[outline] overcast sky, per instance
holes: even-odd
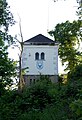
[[[47,34],[47,30],[51,30],[54,29],[55,25],[58,23],[65,22],[67,20],[74,21],[72,20],[77,19],[76,12],[77,7],[76,7],[77,5],[76,0],[69,0],[63,1],[65,0],[59,0],[59,2],[55,2],[52,0],[8,0],[8,2],[11,8],[12,14],[13,12],[14,17],[17,22],[19,21],[19,19],[18,15],[19,15],[21,19],[21,23],[22,29],[24,40],[26,40],[40,33],[45,35],[49,35]],[[12,26],[11,32],[12,32],[14,28],[14,34],[17,34],[19,31],[19,27],[17,23],[13,28]]]
[[[59,2],[55,2],[52,0],[8,0],[8,2],[11,8],[11,9],[12,14],[13,12],[14,18],[17,22],[14,26],[10,28],[10,34],[12,34],[14,36],[16,33],[18,36],[19,32],[19,27],[18,23],[19,21],[19,17],[17,16],[20,16],[21,20],[21,24],[23,36],[24,40],[26,40],[33,37],[38,34],[42,34],[46,36],[51,37],[47,34],[47,30],[49,31],[53,29],[56,25],[57,24],[63,22],[65,22],[67,20],[72,21],[77,19],[76,13],[77,7],[77,5],[76,0],[70,0],[62,1],[64,0],[59,0]],[[13,57],[18,55],[15,55],[19,53],[17,53],[17,49],[14,50],[12,50],[12,54],[11,52],[10,57],[15,58]],[[60,70],[59,68],[59,73],[62,73],[62,66]],[[59,61],[59,65],[60,67],[60,63]],[[16,52],[14,51],[16,50]]]

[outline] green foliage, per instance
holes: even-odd
[[[78,80],[82,79],[82,64],[80,64],[76,66],[73,70],[72,72],[71,70],[68,74],[68,80],[70,80],[73,81],[71,80],[76,81],[80,81]]]
[[[77,120],[81,120],[82,118],[82,64],[81,64],[77,66],[72,70],[74,71],[70,71],[70,74],[69,72],[68,77],[69,85],[73,86],[74,90],[75,92],[76,90],[75,98],[74,96],[75,99],[69,104],[71,105],[69,105],[73,114],[73,117],[74,115]]]
[[[40,120],[81,120],[82,118],[82,84],[81,84],[78,81],[77,84],[73,84],[73,82],[71,81],[64,84],[61,83],[59,87],[59,83],[54,83],[56,84],[51,83],[49,79],[45,77],[42,76],[36,83],[29,87],[24,89],[23,92],[19,93],[19,92],[15,90],[6,92],[2,97],[1,95],[0,102],[0,119],[3,120]],[[81,80],[82,82],[82,79],[80,79]],[[79,83],[80,85],[79,87]],[[72,72],[71,73],[72,75]]]
[[[70,83],[73,87],[74,85],[74,87],[78,92],[77,98],[82,98],[80,97],[82,93],[82,64],[81,64],[77,66],[72,70],[74,71],[70,71],[68,74],[68,77],[67,78],[69,82],[69,85]]]
[[[55,85],[51,83],[49,79],[44,77],[41,77],[36,83],[28,88],[27,88],[22,92],[24,93],[19,93],[16,91],[7,92],[7,93],[0,98],[0,114],[1,120],[19,120],[47,120],[45,119],[51,120],[55,119],[60,120],[66,120],[67,118],[67,116],[65,110],[64,111],[65,107],[63,105],[62,100],[60,98],[59,86],[56,83]]]
[[[11,36],[12,35],[8,35],[8,29],[9,25],[13,25],[14,23],[13,17],[11,13],[8,8],[8,4],[7,4],[6,0],[0,0],[0,96],[3,95],[3,94],[5,91],[7,89],[11,86],[12,82],[13,82],[11,78],[15,76],[15,65],[13,61],[14,60],[9,59],[8,56],[7,47],[8,49],[9,44],[13,42],[13,40]],[[7,43],[8,41],[8,46],[6,45]]]
[[[6,87],[8,88],[8,87],[12,85],[13,80],[10,78],[15,77],[16,73],[15,72],[15,65],[13,61],[8,58],[7,47],[8,46],[5,46],[3,41],[1,39],[0,41],[0,47],[1,45],[0,52],[0,97],[2,95]]]
[[[82,118],[82,100],[81,99],[77,99],[79,100],[76,100],[70,104],[70,106],[72,110],[73,111],[75,116],[77,116],[77,120],[81,120]]]
[[[23,107],[24,110],[24,105],[26,109],[26,107],[25,103],[29,106],[27,107],[30,111],[30,109],[33,110],[37,110],[41,111],[48,105],[46,104],[51,104],[53,101],[52,97],[53,99],[53,97],[50,93],[51,88],[50,90],[51,86],[53,89],[53,86],[51,85],[52,83],[44,78],[43,77],[37,82],[35,83],[37,84],[35,84],[30,87],[28,88],[30,89],[26,89],[23,94],[22,97],[23,95],[23,99],[25,99]]]
[[[66,63],[66,69],[64,70],[72,70],[75,66],[81,62],[80,59],[82,55],[81,54],[78,50],[80,42],[81,39],[82,41],[82,35],[81,31],[82,23],[79,19],[78,21],[74,21],[71,23],[68,21],[64,22],[66,23],[57,24],[54,30],[50,31],[49,34],[53,36],[54,36],[55,41],[58,42],[59,42],[59,57],[61,58],[62,62],[62,64]],[[76,48],[76,45],[78,45],[78,48]]]
[[[13,40],[12,36],[8,34],[8,29],[11,24],[11,27],[14,23],[15,25],[15,21],[14,21],[12,13],[9,11],[9,7],[7,1],[5,0],[0,0],[0,41],[2,39],[4,41],[8,41],[8,44],[10,44],[14,41]],[[0,46],[1,46],[1,45],[0,44]]]
[[[43,76],[41,76],[40,81],[39,79],[36,83],[29,87],[24,89],[22,93],[18,93],[20,92],[14,90],[9,92],[6,92],[2,97],[1,95],[0,102],[0,119],[3,120],[39,120],[75,120],[80,120],[82,112],[81,111],[81,107],[82,87],[82,83],[81,85],[81,89],[79,89],[78,82],[76,86],[74,86],[74,84],[68,82],[67,84],[63,84],[61,83],[59,87],[59,83],[54,83],[56,84],[51,83],[49,79]]]
[[[20,114],[20,112],[17,108],[18,105],[16,104],[15,99],[18,98],[18,95],[16,91],[6,91],[4,95],[2,97],[1,95],[0,102],[0,120],[13,120],[17,119]]]
[[[8,8],[9,8],[8,4],[6,0],[0,0],[0,27],[3,27],[4,25],[6,32],[8,29],[9,25],[15,24],[14,23],[13,16],[11,12],[10,12]]]
[[[78,16],[80,17],[78,18],[82,20],[82,0],[78,0],[76,1],[80,4],[79,5],[77,13]]]

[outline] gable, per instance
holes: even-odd
[[[37,35],[28,40],[25,41],[24,44],[39,44],[43,45],[44,43],[44,45],[49,44],[55,44],[55,41],[52,40],[47,37],[43,36],[45,35],[40,34],[38,35]]]

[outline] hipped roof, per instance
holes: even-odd
[[[47,37],[41,34],[39,34],[25,41],[24,43],[54,43],[56,42]]]

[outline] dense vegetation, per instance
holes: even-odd
[[[82,75],[81,71],[82,69],[82,65],[76,67],[75,71],[69,75],[69,82],[68,82],[64,84],[62,82],[56,83],[55,84],[51,83],[49,79],[48,78],[44,76],[43,78],[41,75],[40,81],[39,79],[36,83],[29,87],[24,89],[23,92],[19,93],[17,90],[9,91],[5,92],[5,93],[0,99],[0,120],[38,120],[81,120],[82,118]],[[75,76],[77,76],[77,80],[76,78]]]

